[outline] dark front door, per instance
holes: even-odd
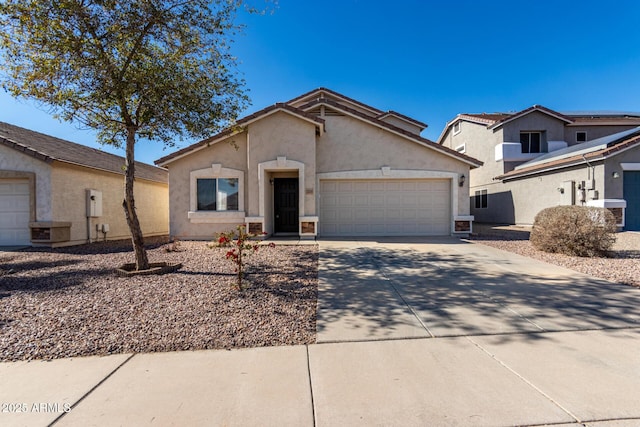
[[[298,219],[299,215],[298,208],[298,178],[274,178],[274,206],[275,222],[274,227],[276,232],[287,233],[289,232],[298,233]]]
[[[625,230],[632,230],[636,231],[640,230],[640,171],[625,171],[623,174],[623,194],[627,204],[625,214]]]

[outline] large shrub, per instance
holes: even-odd
[[[532,245],[542,251],[571,255],[592,257],[606,254],[615,241],[616,221],[613,215],[609,210],[604,208],[577,206],[559,206],[541,210],[536,216],[530,238]]]

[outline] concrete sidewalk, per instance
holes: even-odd
[[[640,426],[640,329],[611,330],[419,339],[323,344],[304,346],[126,355],[0,364],[0,401],[3,405],[0,420],[2,426],[176,425],[273,426],[395,425],[400,426],[501,426],[557,424],[599,426]]]

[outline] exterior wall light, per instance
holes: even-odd
[[[462,174],[461,176],[460,174],[458,185],[459,183],[459,187],[463,187],[465,182],[466,178],[464,174]]]
[[[612,178],[617,179],[621,176],[620,175],[619,172],[615,171],[612,174]]]

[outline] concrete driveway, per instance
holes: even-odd
[[[600,280],[563,268],[488,247],[451,238],[383,238],[372,240],[320,240],[320,246],[317,342],[335,342],[428,337],[443,337],[611,329],[619,329],[640,326],[640,293],[637,289]]]

